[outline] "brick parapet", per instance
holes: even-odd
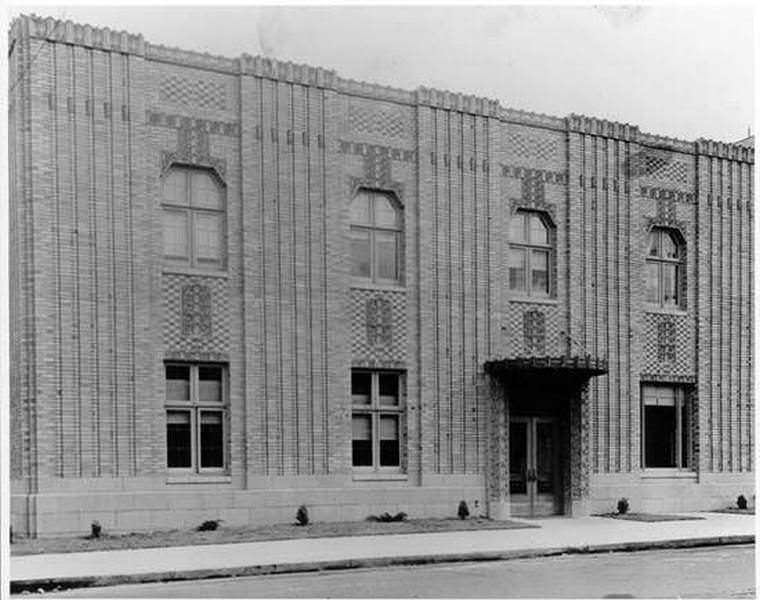
[[[164,62],[239,75],[250,75],[334,90],[341,93],[413,105],[420,104],[486,116],[496,116],[503,121],[550,129],[575,131],[636,142],[644,146],[656,147],[689,154],[702,153],[754,163],[754,149],[746,146],[704,139],[691,141],[641,132],[638,126],[575,114],[562,117],[504,107],[496,100],[422,86],[413,91],[341,77],[333,70],[243,53],[240,57],[232,58],[146,42],[141,34],[134,34],[33,15],[23,15],[12,21],[8,43],[24,37],[29,37],[143,56],[148,60]]]

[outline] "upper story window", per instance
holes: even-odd
[[[549,297],[551,288],[550,273],[551,257],[553,250],[553,239],[551,227],[541,213],[533,211],[527,211],[519,210],[512,215],[510,223],[509,272],[509,289],[520,294],[538,297]]]
[[[677,307],[683,305],[683,300],[681,296],[681,280],[683,276],[683,262],[685,258],[685,245],[675,231],[662,228],[654,228],[649,232],[648,245],[648,252],[646,260],[646,302],[662,307]]]
[[[222,269],[224,265],[225,198],[223,188],[213,174],[207,170],[189,168],[173,167],[165,175],[162,182],[163,234],[164,255],[166,260],[174,264],[206,269]]]
[[[366,190],[360,190],[351,202],[351,241],[352,275],[378,283],[401,283],[401,271],[403,242],[403,211],[396,200],[391,194]]]

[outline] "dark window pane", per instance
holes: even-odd
[[[645,446],[645,467],[651,468],[676,467],[676,406],[656,406],[644,405]]]
[[[510,477],[510,494],[527,494],[527,423],[523,422],[511,422],[509,431]]]
[[[199,368],[199,400],[203,402],[222,402],[222,368],[214,366],[203,366]]]
[[[525,291],[525,251],[518,249],[511,249],[509,255],[509,284],[511,290],[521,291]]]
[[[394,374],[387,374],[381,373],[379,376],[379,384],[380,404],[386,406],[394,406],[398,405],[398,375]]]
[[[222,468],[224,464],[223,449],[223,414],[218,411],[201,411],[200,438],[200,444],[201,468]]]
[[[360,277],[370,277],[370,263],[371,259],[370,246],[370,232],[359,230],[351,230],[351,237],[352,275]]]
[[[167,463],[169,468],[190,468],[192,465],[191,442],[191,420],[189,411],[167,411]]]
[[[170,402],[178,401],[185,402],[190,400],[190,368],[186,366],[166,365],[166,399]]]
[[[380,466],[399,466],[399,420],[397,415],[383,416],[380,419]]]
[[[645,284],[646,288],[646,298],[647,302],[659,304],[659,287],[658,282],[659,268],[659,264],[655,262],[648,262],[646,265],[646,279]]]
[[[352,443],[352,460],[353,466],[372,466],[372,448],[371,417],[368,415],[353,415],[352,422],[352,432],[353,436]]]
[[[355,404],[368,405],[371,401],[371,384],[372,378],[371,373],[363,372],[353,372],[351,380],[352,384],[352,402]]]

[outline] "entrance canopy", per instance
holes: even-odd
[[[539,378],[546,379],[546,383],[571,380],[582,382],[593,376],[603,375],[608,372],[606,359],[593,358],[589,355],[582,356],[562,356],[523,357],[496,359],[485,362],[484,367],[486,372],[501,380],[513,380],[522,381]]]

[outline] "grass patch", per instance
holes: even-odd
[[[715,513],[734,514],[755,515],[755,511],[754,507],[750,508],[740,509],[736,507],[728,507],[723,509],[717,509],[709,511]]]
[[[238,543],[313,538],[324,538],[346,536],[421,533],[531,528],[539,526],[513,521],[493,521],[485,518],[465,519],[452,518],[448,519],[410,519],[405,521],[387,522],[362,521],[356,522],[317,522],[302,526],[291,524],[278,524],[255,527],[245,526],[231,527],[221,526],[214,531],[198,531],[194,529],[172,530],[125,534],[101,534],[100,538],[94,539],[87,537],[63,537],[36,539],[16,538],[10,548],[12,555],[46,554],[199,545]]]
[[[660,522],[669,521],[692,520],[704,520],[704,517],[694,516],[688,516],[664,514],[652,513],[628,513],[624,514],[612,513],[605,513],[603,514],[593,515],[595,516],[623,520],[646,522]]]

